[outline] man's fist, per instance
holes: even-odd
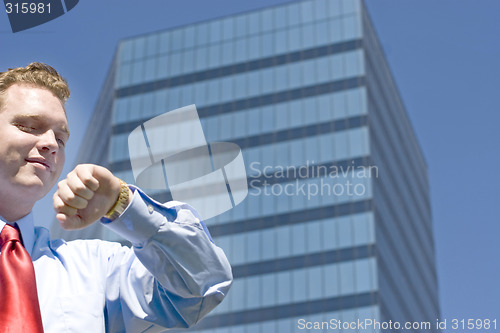
[[[77,229],[84,228],[96,221],[106,214],[116,202],[120,193],[120,181],[107,169],[98,165],[88,164],[82,164],[76,166],[74,170],[69,173],[66,178],[58,183],[58,189],[53,197],[54,203],[54,208],[57,214],[56,217],[64,229]]]

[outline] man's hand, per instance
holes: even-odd
[[[96,221],[106,214],[115,203],[118,198],[120,191],[120,181],[107,169],[98,165],[88,164],[81,164],[68,174],[66,179],[59,182],[58,189],[53,197],[54,203],[54,208],[57,213],[56,217],[64,229],[79,229],[84,228]]]

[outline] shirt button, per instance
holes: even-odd
[[[154,208],[150,203],[148,206],[148,210],[151,215],[154,211]]]

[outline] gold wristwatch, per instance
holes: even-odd
[[[111,208],[103,217],[112,221],[122,214],[124,210],[125,210],[129,203],[129,188],[127,184],[119,178],[120,182],[120,192],[117,200],[113,206]]]

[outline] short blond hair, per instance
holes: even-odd
[[[11,68],[8,71],[0,72],[0,110],[3,108],[4,98],[3,98],[6,91],[9,87],[15,84],[25,84],[47,89],[55,95],[64,104],[70,96],[70,91],[66,80],[52,67],[46,64],[37,62],[34,62],[25,67]]]

